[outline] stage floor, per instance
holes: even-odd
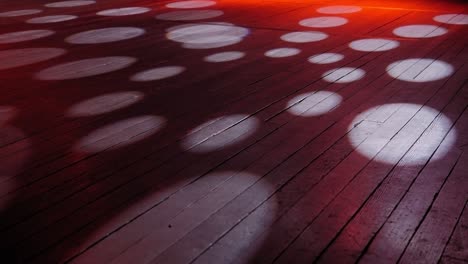
[[[17,0],[0,2],[0,263],[303,263],[468,263],[468,5],[460,1],[274,0],[270,1],[236,0],[95,0],[41,1]]]

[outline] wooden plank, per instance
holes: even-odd
[[[448,264],[449,263],[455,263],[459,262],[460,263],[465,262],[468,258],[468,223],[467,225],[468,217],[468,204],[466,204],[462,214],[453,233],[452,234],[450,240],[445,249],[441,259],[440,258],[440,263]]]
[[[226,218],[230,216],[227,215],[235,215],[234,213],[230,214],[226,213],[226,217],[225,217],[222,217],[216,220],[213,220],[213,222],[208,222],[212,224],[208,224],[204,225],[203,224],[204,228],[197,229],[196,232],[193,232],[193,237],[191,232],[190,237],[192,238],[188,238],[183,242],[185,243],[180,243],[184,249],[175,247],[173,251],[171,247],[171,253],[165,254],[164,258],[160,259],[170,260],[168,259],[175,260],[170,258],[171,257],[175,258],[176,256],[177,255],[177,259],[179,259],[179,257],[183,258],[181,254],[174,254],[176,252],[188,252],[187,255],[189,255],[193,258],[195,253],[190,252],[190,246],[191,246],[190,242],[196,243],[193,241],[196,241],[196,237],[206,237],[204,236],[210,237],[205,233],[210,232],[221,232],[219,231],[212,230],[207,226],[215,226],[219,225],[214,221],[220,220],[218,221],[222,221],[219,223],[226,222]],[[230,254],[229,251],[234,251],[239,252],[234,249],[234,248],[241,247],[241,242],[238,242],[245,239],[246,243],[247,243],[252,240],[247,239],[244,237],[245,233],[246,232],[243,232],[239,231],[239,235],[238,239],[232,239],[232,243],[228,242],[225,243],[228,245],[222,245],[219,247],[223,247],[227,248],[224,250],[220,250],[220,248],[211,248],[213,252],[216,252],[220,258],[218,260],[224,259],[225,256]],[[249,233],[253,230],[254,230],[252,226],[253,224],[254,223],[250,222],[251,225],[247,225],[243,226],[247,229],[250,230]],[[293,192],[298,192],[297,188],[298,189],[302,185],[297,185]],[[256,248],[250,244],[248,246],[246,245],[242,245],[243,249],[247,249],[243,246],[249,247]],[[251,196],[249,200],[255,200]],[[203,260],[208,261],[211,260],[208,258]],[[206,241],[208,244],[209,239]],[[182,264],[185,261],[181,261]]]

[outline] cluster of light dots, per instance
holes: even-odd
[[[198,49],[206,49],[224,47],[241,42],[249,33],[248,29],[227,23],[196,24],[192,23],[166,29],[168,39],[182,44],[183,48]],[[36,78],[43,80],[66,80],[94,76],[123,69],[135,63],[136,59],[131,57],[115,56],[79,60],[52,66],[37,73]],[[433,59],[414,58],[394,62],[387,67],[388,74],[396,79],[412,82],[425,82],[439,80],[450,76],[454,70],[450,64]],[[103,114],[133,105],[145,97],[141,93],[134,91],[125,91],[111,94],[106,94],[77,103],[69,109],[67,115],[77,117]],[[157,133],[165,124],[164,118],[157,116],[141,116],[120,121],[90,133],[74,147],[85,152],[94,152],[101,151],[113,146],[114,142],[107,142],[104,137],[110,131],[120,131],[129,127],[136,127],[141,123],[149,123],[153,128],[149,134]],[[235,115],[222,118],[243,120],[246,130],[240,132],[228,141],[211,137],[200,141],[197,133],[215,121],[209,121],[191,131],[182,143],[183,147],[188,150],[201,153],[215,151],[248,138],[258,127],[259,121],[252,117],[241,115]],[[289,101],[287,108],[291,114],[303,116],[319,116],[331,111],[340,105],[342,98],[338,94],[326,91],[318,91],[299,95]],[[172,9],[180,9],[157,15],[155,19],[178,21],[195,21],[215,18],[223,15],[223,11],[203,8],[215,6],[217,2],[206,0],[169,2],[166,7]],[[30,48],[0,51],[0,70],[24,66],[52,59],[66,53],[64,49],[52,48]],[[146,32],[142,28],[128,27],[116,27],[90,30],[69,36],[64,40],[73,44],[99,44],[131,39],[142,35]],[[341,26],[348,23],[348,19],[334,15],[360,12],[362,8],[355,6],[330,6],[317,9],[317,12],[326,15],[304,19],[299,22],[301,26],[312,28],[328,28]],[[392,31],[398,37],[411,38],[430,38],[445,35],[449,31],[439,25],[405,25]],[[162,66],[134,74],[129,79],[136,82],[155,81],[173,77],[185,71],[183,66]],[[348,46],[353,50],[365,52],[381,52],[397,48],[400,44],[395,40],[375,38],[351,41]],[[365,73],[362,69],[349,67],[331,69],[322,75],[323,80],[334,83],[349,83],[363,78]],[[30,30],[0,34],[0,44],[15,43],[43,38],[55,34],[50,30]],[[284,34],[280,37],[284,42],[295,43],[308,43],[320,41],[328,38],[328,34],[317,31],[298,31]],[[123,7],[100,11],[95,14],[102,16],[126,16],[147,13],[151,9],[144,7]],[[203,61],[217,63],[237,60],[245,56],[245,52],[233,51],[225,51],[206,56]],[[468,25],[468,15],[460,14],[435,15],[434,21],[454,25]],[[77,19],[72,15],[54,15],[30,18],[25,22],[33,24],[55,23]],[[309,62],[317,64],[336,63],[345,57],[338,53],[322,53],[309,57]],[[273,58],[282,58],[300,54],[301,49],[284,47],[267,51],[264,55]],[[64,8],[91,5],[97,2],[86,0],[73,0],[44,4],[50,8]],[[0,17],[13,17],[39,14],[43,10],[33,9],[8,11],[0,13]],[[142,137],[132,136],[121,141],[120,146],[125,146]],[[145,134],[143,130],[137,133]],[[384,156],[381,161],[386,161]]]

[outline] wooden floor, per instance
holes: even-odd
[[[0,263],[357,263],[468,263],[468,5],[462,1],[253,0],[85,0],[51,1],[16,0],[0,2]]]

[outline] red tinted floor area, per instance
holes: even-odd
[[[352,263],[468,263],[468,5],[462,1],[274,0],[270,1],[236,0],[21,0],[0,2],[0,263]]]

